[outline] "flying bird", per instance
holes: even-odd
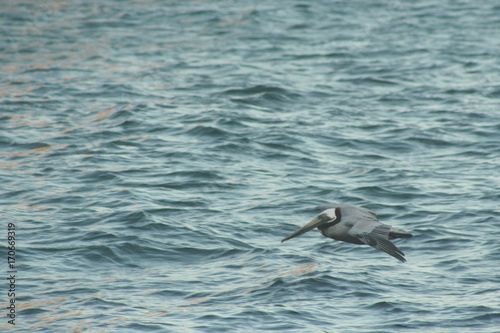
[[[397,238],[411,238],[413,235],[403,230],[382,223],[377,219],[376,214],[366,208],[346,205],[339,205],[337,206],[327,205],[315,207],[318,209],[326,209],[318,216],[297,231],[281,240],[282,243],[290,239],[301,235],[317,227],[324,236],[337,240],[355,244],[366,244],[385,252],[394,257],[402,262],[406,261],[403,252],[389,240]]]

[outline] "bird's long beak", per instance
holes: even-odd
[[[319,216],[314,219],[305,225],[297,231],[281,240],[282,243],[290,239],[301,235],[309,231],[326,222],[326,221]]]

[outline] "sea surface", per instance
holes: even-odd
[[[0,210],[2,332],[348,332],[363,333],[412,332],[500,332],[500,3],[496,0],[464,1],[326,1],[259,1],[203,0],[189,1],[5,0],[0,7]],[[330,203],[360,205],[375,211],[381,221],[414,233],[414,238],[393,241],[406,253],[406,264],[370,247],[333,241],[313,231],[282,244],[280,240],[318,215],[315,206]],[[7,297],[9,287],[7,225],[15,226],[15,298]],[[15,299],[15,327],[6,314],[11,300]]]

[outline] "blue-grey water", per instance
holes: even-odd
[[[469,1],[257,1],[73,1],[2,1],[0,8],[0,134],[2,313],[0,329],[30,332],[500,332],[500,4],[497,0]],[[412,232],[413,238],[393,241],[406,253],[406,264],[372,248],[334,241],[314,231],[282,244],[280,240],[316,216],[315,206],[328,203],[360,205],[374,210],[381,221]],[[7,223],[16,227],[16,326],[7,322]]]

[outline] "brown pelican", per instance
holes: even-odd
[[[297,231],[282,240],[282,242],[298,236],[311,230],[317,227],[324,236],[337,240],[355,244],[366,244],[385,252],[403,262],[405,262],[404,253],[389,240],[397,238],[411,238],[413,235],[405,231],[382,223],[377,220],[375,213],[365,208],[346,205],[341,205],[335,206],[328,205],[324,206],[318,206],[317,209],[321,209],[328,208],[315,218]]]

